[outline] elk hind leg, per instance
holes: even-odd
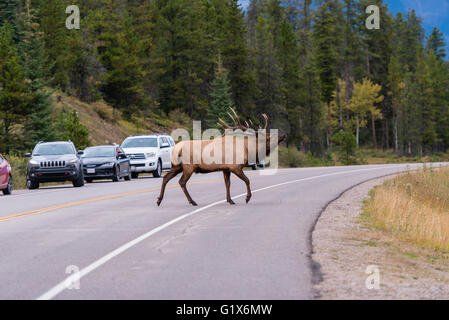
[[[232,205],[236,205],[235,204],[230,195],[230,171],[225,171],[223,172],[224,176],[224,179],[226,187],[226,198],[228,203]]]
[[[242,180],[244,181],[247,187],[247,192],[246,203],[249,203],[250,199],[251,199],[252,195],[251,191],[249,178],[245,175],[242,169],[237,169],[232,172]]]

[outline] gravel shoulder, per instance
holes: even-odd
[[[319,269],[321,281],[314,285],[318,295],[318,299],[333,300],[364,299],[368,300],[385,299],[449,299],[449,254],[421,247],[394,239],[391,235],[385,232],[371,228],[368,223],[361,218],[361,213],[364,200],[368,197],[369,191],[389,178],[387,177],[367,182],[348,191],[328,206],[322,214],[316,225],[312,237],[313,253],[312,258],[315,265],[320,265]],[[368,289],[366,283],[375,284],[375,276],[372,272],[379,270],[379,288]],[[371,265],[371,269],[371,273],[366,272]]]

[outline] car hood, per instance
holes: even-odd
[[[124,152],[127,154],[135,154],[144,153],[157,152],[158,148],[123,148]]]
[[[82,163],[85,165],[96,164],[94,165],[109,163],[114,162],[117,160],[113,157],[100,157],[96,158],[82,158]]]
[[[40,162],[47,161],[70,161],[74,159],[77,159],[77,156],[74,154],[69,154],[67,155],[60,155],[42,156],[33,156],[32,159],[33,160]]]

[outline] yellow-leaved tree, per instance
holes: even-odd
[[[375,125],[375,121],[382,118],[381,110],[375,106],[376,104],[382,102],[385,96],[379,94],[382,88],[381,86],[372,82],[371,80],[364,78],[362,82],[354,82],[353,94],[350,103],[350,108],[355,117],[356,129],[357,147],[359,144],[359,137],[360,127],[366,127],[368,115],[371,119],[373,144],[374,148],[377,148]]]

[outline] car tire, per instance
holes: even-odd
[[[85,186],[84,185],[84,176],[82,172],[80,172],[79,177],[77,179],[72,182],[73,186],[77,188]]]
[[[136,172],[132,172],[131,175],[132,179],[138,179],[139,175],[140,174]]]
[[[118,167],[116,165],[114,173],[112,180],[114,182],[118,182],[120,179],[119,173],[120,171]]]
[[[258,169],[257,164],[252,164],[254,165],[251,165],[252,170],[255,171]]]
[[[39,189],[39,182],[30,180],[28,179],[26,183],[27,189],[32,190],[34,190]]]
[[[13,184],[12,186],[13,180],[12,182],[12,177],[10,174],[8,181],[7,187],[4,189],[2,191],[4,195],[11,195],[12,191]]]
[[[125,181],[130,181],[132,178],[132,174],[129,170],[127,176],[124,177]]]
[[[160,158],[158,161],[157,168],[154,172],[153,170],[153,177],[158,178],[160,178],[162,175],[162,164]]]

